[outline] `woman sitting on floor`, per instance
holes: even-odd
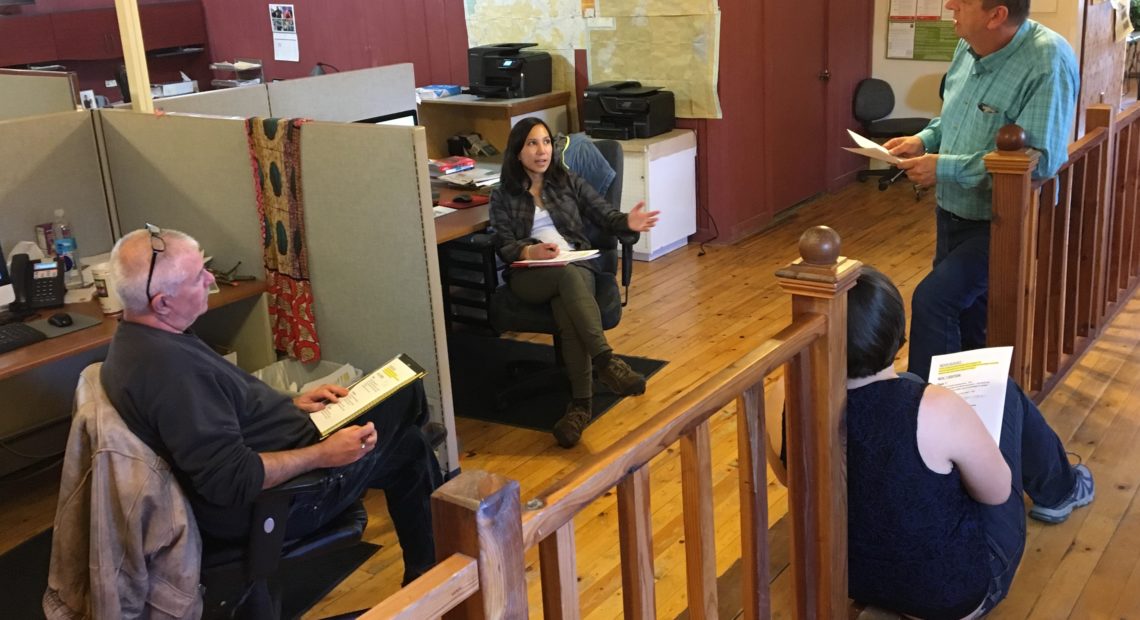
[[[1025,547],[1026,524],[1022,490],[1035,502],[1029,516],[1052,524],[1064,521],[1075,507],[1087,505],[1094,496],[1093,478],[1085,465],[1070,466],[1061,441],[1014,381],[1008,381],[999,448],[969,404],[954,392],[893,369],[894,356],[905,341],[906,325],[904,306],[898,290],[884,274],[866,266],[848,297],[847,364],[847,447],[850,596],[857,601],[928,619],[977,617],[988,612],[1006,596]]]
[[[583,229],[585,219],[606,232],[648,231],[656,224],[658,212],[647,212],[641,202],[627,214],[617,211],[586,182],[556,163],[549,128],[541,119],[527,117],[514,126],[509,135],[503,161],[500,185],[490,196],[490,222],[494,232],[493,242],[500,258],[508,264],[520,260],[552,259],[565,251],[591,249]],[[549,303],[561,337],[561,349],[573,396],[564,416],[556,423],[553,433],[561,447],[574,447],[591,418],[592,368],[597,368],[599,380],[618,395],[643,394],[647,381],[612,352],[603,332],[601,314],[594,295],[597,260],[584,260],[558,267],[506,269],[505,276],[512,292],[525,302],[534,304]]]

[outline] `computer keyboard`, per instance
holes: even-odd
[[[13,323],[5,325],[0,325],[0,354],[47,339],[46,335],[42,332],[22,323]]]

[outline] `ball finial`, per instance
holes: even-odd
[[[1000,128],[996,136],[995,143],[998,149],[1002,151],[1017,151],[1025,148],[1026,136],[1024,130],[1019,126],[1015,124],[1008,124]]]
[[[831,266],[837,263],[840,253],[840,238],[837,232],[829,227],[820,225],[810,228],[802,234],[799,243],[800,254],[806,264]]]

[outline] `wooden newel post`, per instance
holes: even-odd
[[[1034,277],[1038,215],[1033,197],[1032,176],[1041,154],[1025,147],[1025,133],[1018,125],[1006,125],[999,130],[996,139],[998,150],[985,155],[984,162],[993,179],[992,214],[989,260],[989,279],[987,337],[987,346],[1014,346],[1010,375],[1024,386],[1029,376],[1029,346],[1033,317],[1032,285]]]
[[[847,509],[843,417],[846,393],[846,362],[847,292],[856,282],[862,263],[840,256],[840,240],[836,231],[821,225],[805,232],[800,241],[801,258],[776,273],[780,286],[791,295],[794,320],[809,314],[825,316],[828,332],[788,365],[787,430],[788,481],[792,538],[792,562],[797,618],[847,618]]]
[[[453,620],[514,619],[527,617],[527,599],[521,517],[519,483],[498,475],[481,471],[469,471],[446,483],[433,493],[431,499],[433,527],[437,560],[442,560],[458,552],[478,559],[479,591],[444,617]]]

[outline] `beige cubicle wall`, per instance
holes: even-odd
[[[238,261],[242,262],[242,273],[263,277],[260,244],[260,225],[256,214],[254,185],[243,120],[175,114],[147,115],[121,110],[101,110],[99,114],[118,222],[123,233],[139,228],[148,222],[164,228],[182,230],[198,239],[206,253],[214,258],[215,266],[227,269]]]
[[[77,79],[75,72],[55,72],[0,69],[0,120],[57,113],[76,110],[79,105]]]
[[[422,128],[312,122],[303,126],[301,148],[309,264],[315,299],[317,326],[324,358],[371,369],[400,353],[408,354],[430,371],[425,383],[433,417],[448,429],[447,468],[458,467],[439,279]],[[118,219],[124,231],[148,222],[179,229],[197,237],[222,268],[242,260],[242,272],[262,277],[260,230],[256,213],[253,179],[243,120],[174,114],[158,116],[104,110],[101,119]]]
[[[413,64],[404,63],[260,84],[156,99],[154,106],[162,111],[221,116],[302,118],[336,122],[351,122],[413,111],[417,108]]]
[[[54,210],[63,208],[73,227],[80,257],[107,252],[113,242],[96,139],[92,127],[92,112],[73,110],[68,112],[0,121],[0,214],[4,215],[0,229],[0,245],[7,255],[17,241],[35,240],[34,225],[54,220]]]
[[[269,104],[268,92],[265,85],[252,85],[240,87],[216,90],[171,97],[154,99],[155,108],[162,111],[213,115],[219,116],[264,117],[272,116]]]
[[[34,240],[34,224],[52,221],[55,208],[64,208],[75,232],[81,257],[109,251],[112,243],[112,235],[91,112],[73,110],[65,113],[0,121],[0,242],[7,256],[17,241]],[[48,455],[60,450],[66,438],[73,391],[82,367],[105,356],[105,346],[51,363],[0,381],[0,436],[10,450],[0,450],[0,476],[34,463],[20,455]]]

